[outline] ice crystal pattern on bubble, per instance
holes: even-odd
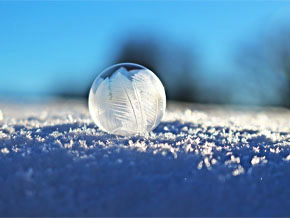
[[[89,100],[89,107],[90,113],[95,123],[103,130],[109,133],[126,136],[138,134],[144,134],[155,128],[160,122],[165,111],[166,104],[166,100],[164,88],[159,79],[149,70],[139,65],[129,65],[128,70],[125,63],[108,68],[113,71],[109,76],[106,70],[95,80],[90,91]]]

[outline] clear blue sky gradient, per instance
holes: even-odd
[[[115,58],[121,42],[126,35],[130,34],[134,35],[134,31],[151,31],[162,37],[169,38],[179,43],[183,43],[190,47],[197,45],[207,67],[207,71],[210,76],[225,71],[229,71],[231,67],[229,59],[230,55],[238,44],[249,39],[253,35],[273,24],[281,18],[289,17],[290,11],[290,2],[284,1],[204,1],[143,1],[139,2],[135,1],[88,1],[84,2],[80,1],[0,1],[0,95],[37,95],[53,93],[58,80],[76,81],[72,86],[77,86],[81,90],[86,84]]]

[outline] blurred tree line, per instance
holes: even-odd
[[[152,70],[162,81],[166,90],[167,98],[171,100],[186,101],[201,103],[245,104],[262,105],[277,105],[290,107],[290,26],[285,25],[258,36],[257,39],[240,45],[233,52],[233,59],[228,61],[234,64],[235,68],[230,74],[222,75],[212,83],[207,82],[209,79],[202,65],[202,59],[197,50],[190,48],[184,43],[161,39],[153,35],[146,33],[131,35],[124,40],[116,58],[111,60],[111,64],[126,62],[131,62],[140,64],[145,66]],[[84,91],[73,90],[70,85],[68,90],[65,87],[57,94],[62,97],[87,97],[91,84],[90,82]]]
[[[169,42],[165,44],[159,39],[146,35],[141,34],[136,36],[127,38],[120,51],[119,56],[115,62],[116,63],[132,62],[140,64],[147,67],[157,75],[165,86],[167,98],[174,100],[187,101],[198,101],[198,91],[197,87],[194,83],[194,76],[198,74],[199,70],[198,62],[194,52],[186,48],[185,46],[177,44],[173,42]]]
[[[242,81],[244,81],[244,90],[236,90],[251,97],[256,100],[255,103],[265,105],[277,105],[290,107],[290,25],[283,25],[263,34],[259,35],[256,40],[241,46],[235,57],[235,62],[243,77]]]

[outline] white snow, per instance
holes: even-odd
[[[146,136],[121,137],[108,134],[99,130],[91,119],[85,102],[73,101],[54,101],[44,104],[1,103],[0,108],[5,115],[0,125],[0,215],[5,216],[158,216],[283,216],[289,216],[290,146],[290,111],[282,108],[253,108],[210,106],[177,103],[171,102],[162,123],[152,132]]]

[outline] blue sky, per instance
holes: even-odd
[[[81,90],[99,71],[108,66],[117,54],[121,41],[129,34],[133,35],[137,32],[151,31],[156,35],[192,47],[197,46],[204,62],[207,74],[212,76],[221,71],[230,71],[231,65],[229,59],[232,52],[241,42],[246,41],[254,35],[285,18],[290,14],[290,2],[283,1],[155,1],[53,1],[0,1],[0,95],[37,95],[53,93],[58,81],[76,81],[72,86],[77,86]]]

